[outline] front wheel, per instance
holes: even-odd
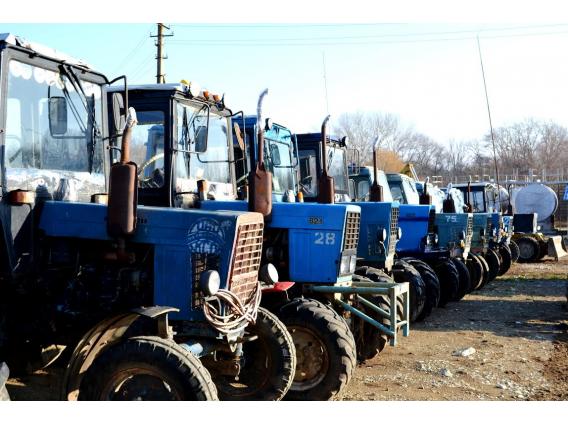
[[[243,356],[238,380],[228,375],[217,375],[212,367],[211,371],[221,400],[251,400],[262,401],[281,400],[291,386],[296,368],[296,353],[292,339],[284,324],[273,314],[263,308],[259,308],[256,322],[247,327],[245,336],[247,340],[242,346]]]
[[[519,259],[520,251],[519,252],[519,247],[515,241],[511,240],[509,243],[509,248],[511,252],[512,256],[512,262],[516,264]]]
[[[409,282],[410,312],[410,322],[414,322],[418,320],[422,313],[426,304],[427,294],[426,286],[419,272],[410,264],[402,260],[397,260],[394,265],[392,271],[395,282]]]
[[[424,319],[430,315],[434,308],[438,307],[440,299],[440,283],[438,277],[433,269],[425,262],[421,260],[413,258],[404,258],[403,260],[405,261],[415,268],[419,273],[426,286],[426,300],[424,308],[417,321],[419,321]]]
[[[131,337],[107,349],[96,359],[87,371],[80,388],[79,399],[84,400],[196,400],[200,401],[217,400],[217,391],[209,373],[197,358],[172,341],[153,336]]]
[[[504,275],[510,268],[512,263],[512,254],[510,249],[508,245],[502,244],[504,245],[500,245],[499,250],[501,265],[498,274],[500,276]]]
[[[471,292],[471,277],[468,269],[464,262],[456,258],[452,258],[452,261],[458,272],[459,276],[459,285],[458,290],[455,301],[461,300],[467,293]]]
[[[499,272],[501,267],[501,263],[499,255],[496,251],[492,249],[488,249],[486,255],[485,253],[484,257],[489,267],[489,282],[494,281],[497,276]]]
[[[286,395],[286,399],[293,400],[329,400],[340,393],[350,380],[356,364],[356,350],[354,337],[347,324],[333,309],[314,299],[297,298],[280,308],[279,317],[286,326],[292,337],[296,350],[297,360],[295,376],[291,387]]]
[[[451,260],[446,258],[436,262],[433,267],[439,279],[441,288],[440,296],[439,307],[444,307],[449,302],[457,299],[460,285],[459,278],[459,272]]]

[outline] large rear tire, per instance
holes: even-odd
[[[456,267],[451,260],[445,259],[437,262],[432,266],[438,276],[441,288],[440,296],[439,307],[444,307],[449,301],[456,300],[459,290],[459,273]]]
[[[422,279],[419,272],[411,265],[401,260],[397,260],[392,270],[395,282],[409,282],[410,312],[410,321],[415,322],[423,311],[426,301],[426,285]]]
[[[197,358],[172,341],[153,336],[131,337],[108,348],[96,359],[87,371],[80,387],[79,399],[87,400],[217,400],[217,391],[209,373]]]
[[[413,258],[406,258],[402,259],[415,268],[419,273],[426,286],[426,299],[423,311],[419,316],[417,320],[420,321],[429,316],[434,308],[438,307],[440,299],[440,284],[439,279],[434,270],[428,264],[421,260]]]
[[[470,274],[471,282],[471,286],[469,292],[471,292],[475,290],[481,286],[483,282],[484,276],[484,271],[482,263],[479,261],[478,257],[473,254],[474,253],[469,253],[468,257],[467,266]]]
[[[453,301],[458,301],[462,299],[465,295],[471,291],[471,279],[469,271],[467,267],[461,260],[453,258],[452,261],[458,272],[459,276],[459,284],[458,291],[456,297]]]
[[[220,400],[237,400],[272,401],[281,400],[286,394],[292,384],[296,368],[296,352],[292,338],[285,325],[273,314],[263,308],[259,308],[256,322],[247,326],[245,337],[250,336],[255,338],[243,343],[243,357],[238,380],[226,375],[216,374],[214,368],[210,368],[215,383],[217,387]]]
[[[328,400],[340,394],[350,380],[356,364],[356,347],[353,335],[344,319],[330,307],[314,299],[297,298],[283,306],[279,312],[279,318],[285,324],[293,339],[297,357],[296,370],[293,382],[285,397],[290,400]]]
[[[501,263],[501,265],[498,274],[500,276],[504,275],[510,268],[512,264],[512,253],[508,245],[499,245],[499,252]]]
[[[511,252],[512,258],[512,262],[515,263],[519,260],[520,250],[519,252],[519,247],[515,241],[511,240],[509,244],[509,248]]]
[[[533,262],[537,260],[540,254],[540,246],[537,240],[533,237],[527,236],[519,238],[516,242],[519,248],[519,257],[518,261],[522,263],[528,263]]]
[[[352,327],[357,349],[357,361],[362,362],[373,358],[382,351],[390,339],[389,336],[380,331],[378,328],[358,317],[353,316],[352,321]],[[365,275],[361,275],[357,274],[353,275],[353,282],[392,282],[392,278],[377,275],[377,271],[382,272],[373,268],[367,268],[366,270],[358,269],[359,273],[364,271]],[[358,304],[357,308],[372,318],[389,329],[391,325],[391,320],[380,315],[378,313],[362,304]],[[388,299],[379,295],[361,295],[370,302],[389,313],[391,308]]]
[[[495,280],[499,272],[501,267],[501,263],[499,255],[496,251],[492,249],[488,249],[486,255],[485,253],[484,257],[489,267],[489,282]]]

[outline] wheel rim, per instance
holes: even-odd
[[[181,394],[176,383],[169,381],[159,372],[147,367],[134,367],[118,371],[109,378],[101,393],[101,400],[127,401],[138,400],[161,401],[167,401],[182,400]]]
[[[533,258],[536,254],[536,250],[534,246],[530,243],[529,243],[522,241],[518,243],[520,256],[523,259],[529,259]]]
[[[313,388],[323,381],[329,369],[329,357],[325,345],[318,335],[311,330],[307,328],[299,326],[288,327],[288,330],[292,336],[296,351],[297,361],[296,370],[293,383],[291,389],[295,391],[301,391]]]

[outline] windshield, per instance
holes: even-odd
[[[139,188],[158,188],[164,186],[164,125],[165,115],[163,111],[143,111],[137,110],[137,125],[133,127],[132,131],[131,150],[131,161],[135,162],[138,166]]]
[[[300,189],[307,198],[312,198],[318,196],[318,184],[317,161],[316,151],[312,148],[307,150],[300,150],[299,155],[300,181]]]
[[[101,123],[102,102],[100,85],[87,81],[84,77],[75,79],[71,66],[63,74],[59,70],[42,68],[12,59],[8,66],[5,142],[6,185],[8,190],[20,189],[31,190],[56,199],[88,201],[91,194],[105,191],[105,184],[102,135],[97,123]],[[57,105],[56,113],[50,112],[52,105]]]
[[[420,204],[418,190],[417,192],[416,186],[413,181],[410,181],[410,180],[403,177],[402,184],[403,182],[403,188],[407,204],[417,205]]]
[[[345,151],[339,148],[329,147],[327,149],[327,159],[328,175],[334,178],[335,192],[340,193],[348,194],[348,179],[345,156]]]
[[[484,193],[484,188],[477,187],[479,188],[472,187],[470,195],[470,202],[472,206],[472,209],[474,213],[486,212],[485,206]],[[467,187],[459,187],[464,196],[464,200],[468,201],[467,200]]]
[[[265,142],[264,157],[268,169],[273,175],[272,181],[273,185],[273,191],[276,193],[283,193],[289,190],[295,190],[295,181],[294,176],[295,172],[292,161],[293,157],[293,148],[291,132],[287,129],[277,125],[273,125],[271,129],[265,132],[264,138]]]
[[[175,162],[176,180],[176,192],[197,192],[197,181],[202,179],[208,182],[207,194],[212,198],[218,199],[232,196],[233,191],[231,181],[229,147],[233,143],[229,141],[229,118],[222,116],[211,111],[204,105],[195,105],[178,102],[176,108],[176,126],[177,136],[173,148],[177,149]]]

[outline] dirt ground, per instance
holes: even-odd
[[[379,355],[358,368],[341,399],[346,400],[568,400],[568,313],[566,309],[566,289],[568,274],[568,256],[558,262],[546,261],[535,264],[515,264],[506,275],[489,284],[480,291],[466,296],[463,300],[434,311],[423,323],[412,325],[410,337],[400,339],[397,347],[388,347]],[[459,356],[456,352],[472,347],[476,351],[470,356]]]
[[[566,286],[568,275],[568,256],[559,262],[547,261],[535,264],[517,264],[503,277],[475,293],[468,295],[461,301],[436,310],[423,323],[413,324],[409,338],[401,337],[396,347],[388,347],[377,357],[356,369],[353,378],[340,399],[347,400],[568,400],[568,313],[566,309]],[[51,368],[46,371],[38,371],[28,376],[8,381],[8,390],[13,400],[58,400],[58,379],[62,369]],[[468,356],[459,356],[452,353],[472,347],[476,352]]]

